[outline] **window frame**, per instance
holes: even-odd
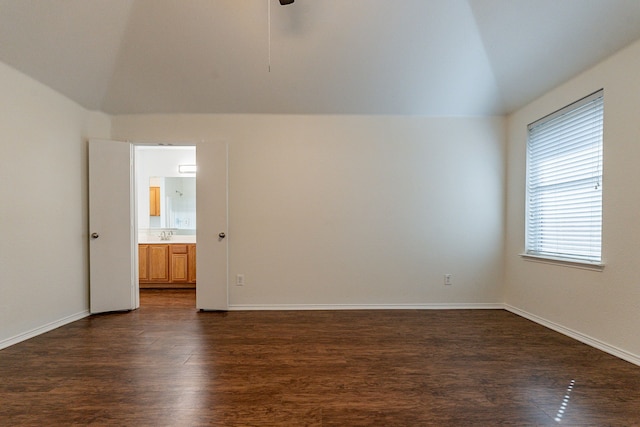
[[[533,122],[527,126],[526,153],[526,168],[525,193],[526,197],[525,214],[525,242],[524,253],[520,254],[525,260],[547,263],[558,264],[573,267],[601,271],[604,267],[602,249],[602,237],[603,227],[602,206],[603,196],[602,191],[604,144],[604,89],[600,89],[564,107]],[[591,114],[600,114],[599,145],[599,152],[596,156],[599,168],[599,175],[594,176],[600,185],[599,201],[596,202],[600,208],[599,219],[599,244],[596,248],[600,257],[596,258],[592,255],[585,256],[576,252],[570,253],[564,252],[555,252],[547,250],[536,250],[530,239],[532,235],[531,228],[532,223],[531,212],[532,165],[531,154],[532,130],[548,124],[564,116],[568,117],[579,109],[592,104],[601,111]],[[569,181],[575,183],[578,179],[573,179]]]

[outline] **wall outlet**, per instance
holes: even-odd
[[[236,286],[244,286],[245,282],[245,279],[244,274],[237,274],[236,279]]]
[[[444,285],[452,285],[452,275],[450,274],[445,274],[444,277]]]

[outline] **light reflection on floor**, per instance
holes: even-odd
[[[575,381],[576,380],[572,379],[569,384],[566,391],[561,404],[557,412],[554,420],[557,422],[561,422],[564,415],[567,409],[572,392],[575,385]]]

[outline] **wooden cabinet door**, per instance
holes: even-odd
[[[150,187],[150,216],[160,216],[160,187]]]
[[[148,256],[149,252],[149,245],[139,245],[138,250],[138,259],[139,281],[142,282],[149,282],[149,260]]]
[[[165,244],[154,245],[149,245],[149,281],[154,282],[165,282],[169,281],[169,245]]]
[[[196,244],[192,244],[187,246],[188,258],[188,283],[196,283]]]
[[[170,271],[170,281],[173,283],[186,283],[188,280],[188,256],[187,245],[177,244],[169,245],[170,249],[171,266]]]

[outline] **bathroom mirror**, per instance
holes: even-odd
[[[151,177],[149,181],[149,228],[164,228],[188,230],[196,230],[196,177]]]

